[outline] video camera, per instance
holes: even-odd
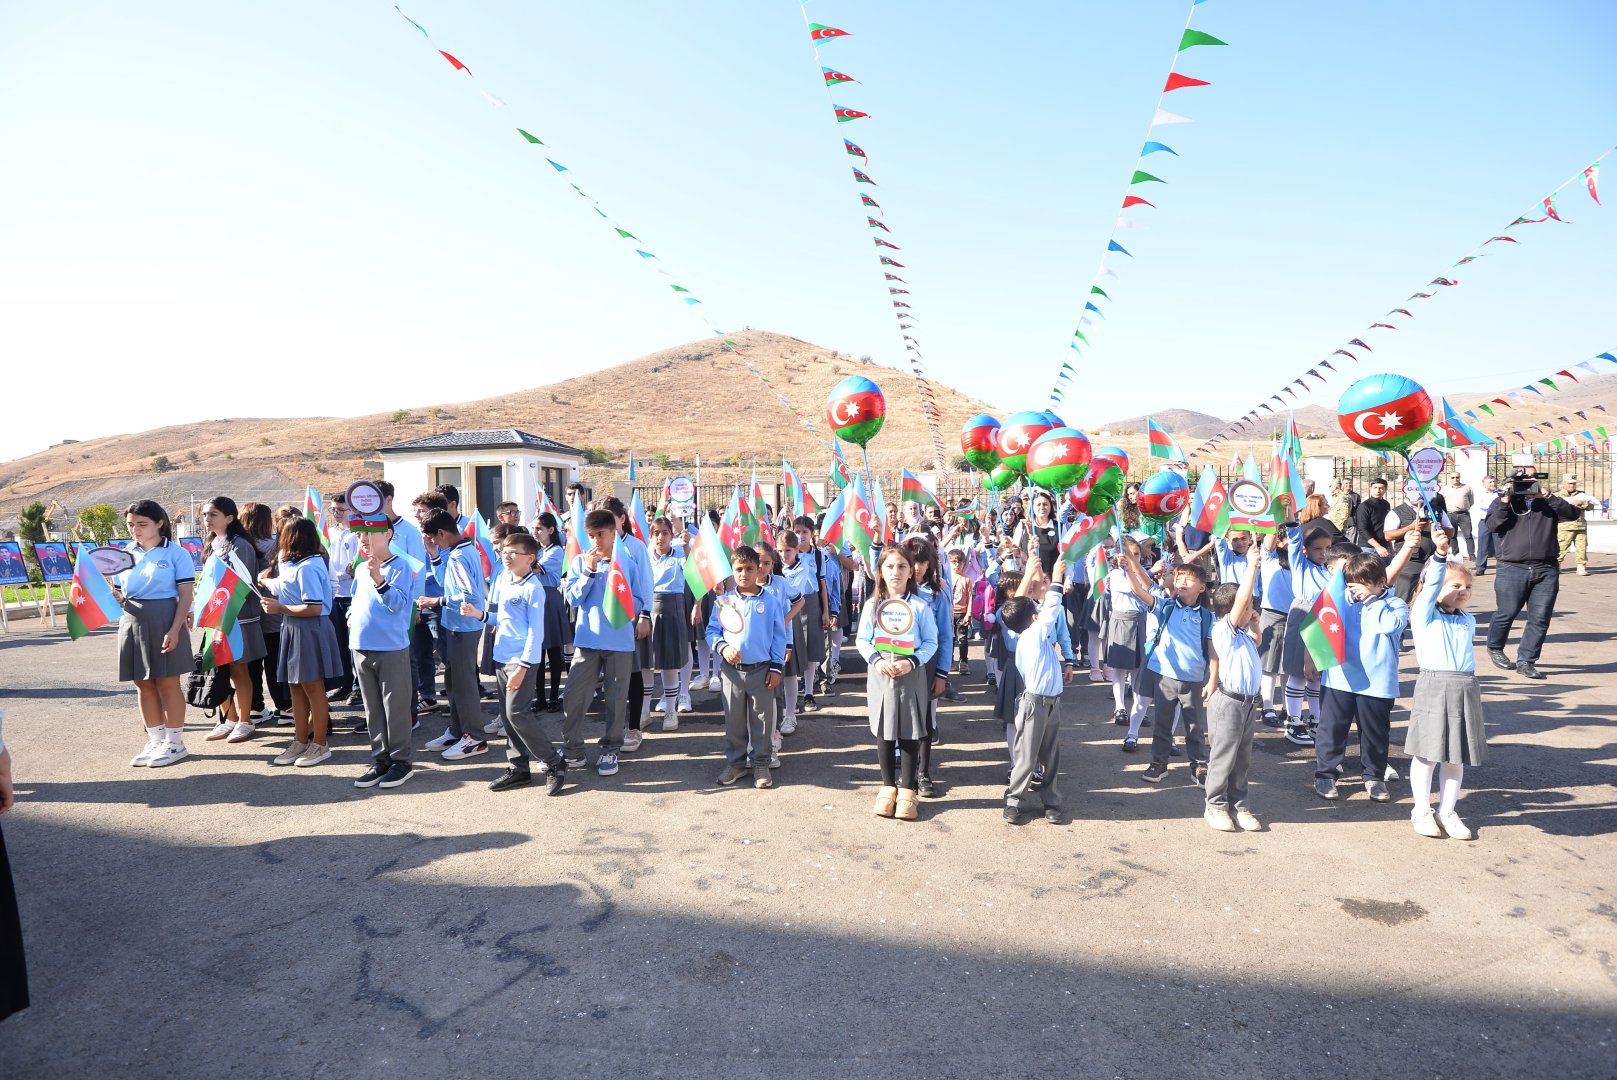
[[[1548,480],[1549,474],[1542,470],[1536,470],[1533,456],[1528,452],[1511,455],[1512,474],[1509,479],[1511,497],[1521,497],[1538,496],[1543,494],[1542,481]]]

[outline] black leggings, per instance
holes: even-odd
[[[556,646],[545,649],[537,669],[537,681],[534,688],[536,703],[545,700],[544,687],[545,678],[548,671],[550,683],[549,699],[554,700],[560,698],[560,687],[563,670],[561,646]]]
[[[896,744],[901,759],[895,780],[894,752],[895,742],[890,740],[878,740],[878,753],[883,786],[899,786],[914,791],[917,787],[917,765],[918,739],[899,739]]]
[[[636,731],[641,730],[641,712],[645,696],[645,685],[643,673],[637,670],[630,675],[628,690],[627,721],[627,728]]]

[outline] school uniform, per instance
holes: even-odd
[[[602,558],[594,572],[587,570],[584,556],[578,558],[564,580],[563,596],[576,612],[573,661],[570,667],[564,701],[564,732],[567,757],[581,759],[584,751],[583,728],[585,715],[598,681],[604,679],[603,698],[608,724],[599,745],[615,753],[622,747],[628,701],[629,681],[636,664],[636,643],[633,620],[621,627],[610,626],[603,608],[611,562],[610,556]],[[632,566],[625,566],[636,613],[646,611],[651,602],[649,573],[637,574]],[[619,537],[620,545],[634,538]]]
[[[1202,694],[1206,679],[1214,621],[1209,610],[1201,606],[1188,606],[1169,596],[1159,594],[1151,610],[1158,623],[1145,667],[1157,676],[1154,698],[1157,718],[1152,734],[1152,762],[1166,765],[1171,755],[1174,707],[1179,707],[1184,729],[1186,755],[1192,767],[1207,763],[1205,739],[1206,715]]]
[[[281,644],[275,677],[287,686],[341,677],[342,667],[336,633],[329,619],[332,606],[332,596],[329,575],[324,556],[316,554],[279,567],[275,583],[275,598],[283,605],[314,604],[320,606],[318,615],[304,617],[285,615],[282,619]]]
[[[529,771],[531,761],[536,759],[554,771],[566,771],[560,755],[544,731],[540,718],[529,710],[541,678],[547,614],[545,589],[539,576],[532,572],[520,578],[503,571],[491,586],[485,621],[493,626],[496,675],[500,693],[500,714],[508,735],[507,760],[517,771]],[[526,672],[516,690],[509,683],[517,671]]]
[[[1017,637],[1014,667],[1024,685],[1015,717],[1015,733],[1010,784],[1005,795],[1008,808],[1018,809],[1031,790],[1034,774],[1043,775],[1039,791],[1045,809],[1059,809],[1060,801],[1057,786],[1059,763],[1059,708],[1063,687],[1063,665],[1056,639],[1057,628],[1063,621],[1063,586],[1051,584],[1033,624]]]
[[[194,562],[188,552],[173,540],[165,540],[148,550],[135,543],[128,549],[135,561],[135,566],[114,576],[113,581],[124,595],[118,629],[119,678],[122,683],[174,677],[189,673],[193,669],[194,657],[188,631],[182,621],[173,650],[163,653],[162,643],[174,623],[178,609],[180,586],[195,583]]]
[[[1307,557],[1303,541],[1304,532],[1299,525],[1287,525],[1287,531],[1292,597],[1287,613],[1282,659],[1282,670],[1289,678],[1304,680],[1307,650],[1301,636],[1302,626],[1319,594],[1323,590],[1332,574],[1326,566],[1312,563]]]
[[[689,610],[687,605],[683,552],[681,548],[672,548],[667,556],[649,553],[649,563],[652,581],[651,633],[649,638],[650,652],[650,669],[662,671],[682,669],[689,660],[690,652],[688,629]]]
[[[441,609],[431,606],[422,608],[418,603],[411,643],[416,696],[423,699],[437,699],[437,668],[442,662],[447,678],[448,662],[448,638],[442,627]],[[442,599],[443,593],[441,581],[429,561],[420,580],[417,596],[433,600]]]
[[[348,618],[355,582],[353,572],[355,560],[359,558],[359,535],[340,523],[331,530],[329,551],[329,569],[332,597],[332,606],[329,618],[335,633],[342,665],[342,674],[329,682],[329,689],[335,690],[340,696],[347,696],[354,688]]]
[[[478,679],[479,649],[485,624],[478,617],[462,615],[461,603],[468,603],[481,612],[487,605],[487,592],[484,582],[481,557],[475,539],[462,540],[446,552],[441,550],[431,563],[432,574],[442,591],[442,605],[438,610],[438,619],[446,654],[444,677],[445,694],[449,704],[449,730],[457,739],[467,735],[481,742],[482,719]]]
[[[871,734],[881,741],[919,740],[927,735],[929,692],[926,666],[938,649],[937,627],[930,605],[916,595],[878,601],[874,596],[867,601],[861,615],[857,639],[858,650],[867,662],[867,702]],[[894,680],[878,670],[877,660],[897,655],[914,659],[914,669]],[[893,614],[878,623],[878,609],[891,604]],[[908,608],[907,619],[897,608]]]
[[[1321,722],[1315,737],[1317,780],[1335,781],[1335,770],[1343,762],[1349,727],[1358,724],[1363,780],[1381,782],[1387,763],[1392,707],[1399,691],[1398,662],[1402,634],[1410,619],[1406,603],[1389,591],[1360,604],[1349,597],[1340,613],[1346,637],[1346,661],[1322,672]]]
[[[1149,602],[1134,595],[1127,572],[1119,567],[1108,571],[1106,591],[1107,607],[1102,644],[1104,666],[1119,671],[1133,671],[1142,668],[1145,637],[1145,616],[1150,607]]]
[[[1214,622],[1211,635],[1212,651],[1218,662],[1218,687],[1207,703],[1206,719],[1208,742],[1207,774],[1205,779],[1206,805],[1228,811],[1247,809],[1248,778],[1255,721],[1261,709],[1262,657],[1249,631],[1235,627],[1228,615]]]
[[[1486,757],[1486,738],[1482,705],[1475,673],[1474,641],[1476,617],[1467,611],[1445,612],[1437,605],[1447,568],[1447,558],[1435,557],[1428,561],[1420,593],[1410,614],[1419,672],[1413,696],[1404,752],[1429,762],[1464,765],[1482,765]]]
[[[210,546],[208,559],[219,559],[226,553],[234,555],[238,564],[237,573],[246,572],[245,580],[250,587],[248,594],[238,614],[237,624],[242,646],[241,653],[233,659],[233,663],[252,663],[261,661],[268,655],[262,624],[263,613],[257,590],[259,572],[261,568],[257,551],[252,542],[244,535],[236,535],[228,539],[216,538]],[[262,704],[254,675],[256,707]]]
[[[1214,557],[1216,565],[1215,581],[1219,584],[1227,583],[1239,585],[1244,581],[1249,572],[1246,552],[1238,552],[1225,537],[1217,537],[1214,542]]]
[[[812,666],[807,661],[807,612],[814,583],[804,572],[804,560],[800,557],[791,569],[782,565],[780,573],[771,576],[769,585],[778,591],[783,601],[783,613],[789,615],[792,607],[801,603],[798,614],[787,619],[788,651],[782,686],[782,697],[789,691],[795,696],[797,676],[812,673]]]
[[[431,630],[424,624],[424,615],[414,602],[425,593],[426,583],[430,576],[424,542],[417,523],[402,517],[390,518],[394,545],[421,565],[418,571],[406,566],[404,570],[409,587],[412,610],[410,622],[414,634],[431,634]],[[432,697],[435,678],[434,653],[436,642],[435,635],[418,645],[413,644],[408,656],[410,662],[413,712],[415,699],[423,696]],[[420,690],[423,679],[426,683],[426,692]]]
[[[1292,579],[1290,568],[1282,562],[1278,548],[1264,551],[1260,565],[1261,608],[1259,649],[1263,673],[1272,676],[1281,674],[1284,669],[1283,660],[1288,621],[1288,613],[1292,605]]]
[[[784,601],[780,591],[764,588],[751,595],[732,590],[715,598],[704,638],[718,662],[724,706],[727,766],[758,768],[768,765],[773,755],[771,736],[776,721],[776,694],[764,685],[769,673],[783,674],[788,643]],[[740,655],[737,665],[722,657],[721,649],[733,646]]]
[[[410,668],[410,629],[414,616],[414,574],[401,557],[393,555],[380,565],[381,584],[374,583],[368,564],[356,567],[356,585],[350,612],[350,634],[356,679],[362,694],[373,755],[377,765],[407,764],[411,758],[412,708],[412,682]]]

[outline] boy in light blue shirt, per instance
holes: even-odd
[[[725,711],[727,765],[718,778],[719,785],[732,785],[751,769],[755,788],[766,789],[774,786],[768,766],[773,753],[770,734],[775,723],[776,689],[780,686],[789,639],[783,603],[778,593],[761,587],[761,563],[757,551],[743,544],[732,553],[735,589],[716,598],[706,630],[706,641],[719,662]]]
[[[1193,783],[1202,785],[1206,774],[1205,709],[1203,695],[1211,652],[1213,614],[1201,603],[1206,591],[1206,573],[1197,564],[1182,564],[1172,569],[1172,596],[1152,583],[1133,551],[1125,544],[1123,554],[1128,586],[1136,598],[1149,603],[1158,628],[1146,649],[1146,670],[1156,675],[1154,698],[1157,720],[1152,732],[1152,760],[1142,777],[1146,782],[1159,783],[1166,774],[1173,744],[1172,733],[1175,706],[1179,708],[1185,731],[1185,749]]]
[[[1071,683],[1074,671],[1071,660],[1064,658],[1057,642],[1058,628],[1064,624],[1063,583],[1067,564],[1059,557],[1054,563],[1047,589],[1038,560],[1032,559],[1017,596],[1010,598],[998,614],[1005,629],[1016,635],[1015,664],[1024,686],[1015,713],[1012,768],[1003,817],[1008,824],[1020,824],[1021,802],[1034,789],[1034,776],[1043,776],[1037,788],[1042,799],[1044,820],[1054,823],[1062,821],[1057,783],[1059,764],[1059,706],[1064,685]],[[1043,595],[1036,608],[1032,595],[1043,590]]]
[[[354,655],[354,670],[362,694],[373,755],[373,765],[353,783],[359,788],[401,786],[411,775],[412,690],[409,627],[414,617],[413,574],[404,560],[389,550],[395,533],[390,529],[377,533],[361,533],[359,543],[364,560],[356,566],[355,590],[350,611],[350,638]]]
[[[440,596],[422,596],[417,604],[437,610],[445,664],[444,683],[450,711],[449,726],[443,735],[427,744],[428,748],[441,750],[444,760],[455,761],[486,753],[488,744],[483,740],[478,673],[478,650],[484,626],[481,618],[462,615],[462,604],[468,604],[479,613],[486,607],[486,595],[480,555],[475,539],[463,536],[452,513],[436,509],[423,521],[423,531],[431,557],[431,575],[439,584]]]

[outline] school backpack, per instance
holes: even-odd
[[[205,710],[207,717],[211,719],[223,703],[231,699],[233,689],[228,667],[204,666],[205,657],[201,652],[194,656],[193,671],[186,677],[185,694],[187,705]]]

